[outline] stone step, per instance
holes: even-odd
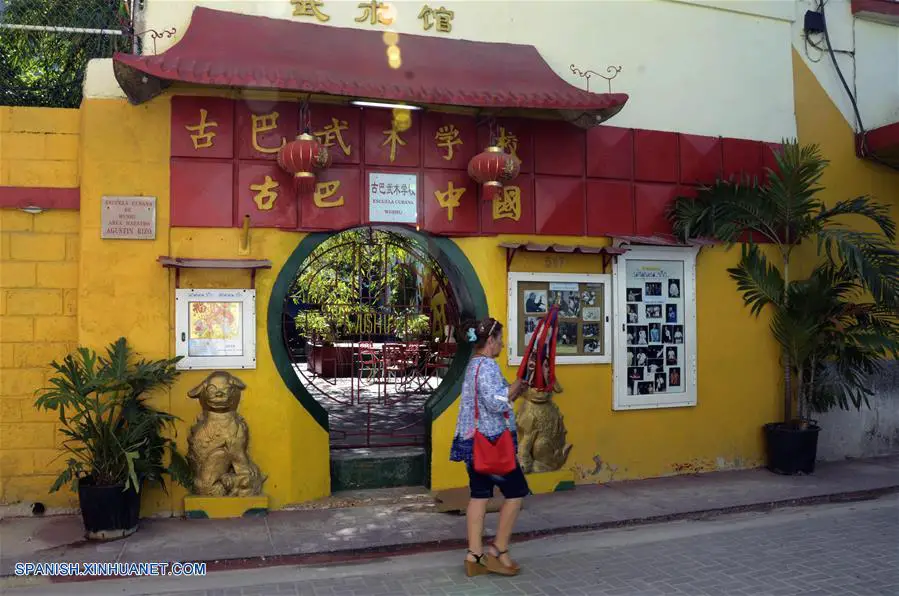
[[[324,509],[340,509],[358,507],[381,507],[398,512],[428,512],[437,510],[437,503],[430,491],[422,486],[415,487],[403,487],[339,491],[326,498],[290,506],[284,509],[293,511]]]
[[[343,450],[335,449],[331,451],[331,476],[332,494],[341,491],[420,486],[424,484],[425,462],[425,450],[421,448],[371,448],[367,449],[349,449]]]

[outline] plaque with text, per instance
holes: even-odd
[[[417,223],[417,205],[418,199],[416,174],[369,173],[369,221],[374,222],[405,223]]]
[[[156,233],[156,197],[102,197],[101,238],[108,239],[151,240],[155,239]]]

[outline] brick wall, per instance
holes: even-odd
[[[29,214],[15,208],[0,208],[0,375],[0,504],[39,500],[50,506],[70,506],[76,501],[68,491],[47,494],[65,458],[60,456],[56,416],[34,409],[34,391],[46,383],[52,360],[61,358],[78,345],[77,308],[79,241],[79,211],[53,209],[37,214]],[[0,107],[0,186],[25,187],[78,187],[78,151],[80,118],[78,110],[70,110]]]

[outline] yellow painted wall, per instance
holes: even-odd
[[[35,410],[33,392],[45,382],[51,361],[74,349],[78,338],[76,315],[77,301],[80,215],[74,210],[49,211],[33,215],[14,209],[0,209],[0,403],[0,503],[38,500],[53,506],[71,506],[74,496],[66,491],[50,495],[46,494],[59,468],[55,416]],[[78,156],[80,115],[78,110],[19,108],[0,107],[0,186],[76,187],[78,183]]]
[[[81,171],[81,214],[47,213],[32,217],[13,210],[2,211],[3,236],[3,371],[0,449],[4,502],[47,499],[46,490],[52,480],[44,460],[52,453],[54,424],[39,418],[30,407],[30,394],[44,379],[43,363],[75,342],[99,349],[124,334],[146,358],[163,358],[174,354],[174,275],[155,262],[158,256],[271,259],[274,269],[257,274],[257,370],[235,373],[249,385],[240,408],[251,429],[250,454],[268,476],[265,489],[276,508],[329,494],[328,437],[282,384],[271,360],[266,329],[268,300],[275,277],[304,234],[272,230],[251,229],[250,255],[239,255],[240,230],[169,228],[169,99],[166,95],[137,108],[119,100],[86,99],[81,109]],[[697,261],[698,351],[698,406],[691,408],[612,412],[612,365],[567,365],[557,367],[564,392],[555,398],[564,415],[573,451],[564,470],[529,478],[535,492],[551,490],[561,481],[587,483],[759,465],[763,455],[760,427],[780,415],[778,356],[765,318],[751,319],[725,270],[737,262],[738,252],[704,248]],[[898,174],[855,158],[850,129],[800,59],[794,55],[796,100],[801,142],[818,142],[832,163],[825,176],[828,200],[869,192],[899,207]],[[157,198],[157,238],[153,241],[100,240],[100,200],[103,195],[149,195]],[[505,252],[496,245],[518,237],[457,239],[484,284],[491,315],[506,319]],[[433,423],[432,482],[434,490],[465,485],[464,466],[447,461],[458,408],[455,403]],[[205,372],[186,372],[171,391],[156,396],[157,404],[180,417],[178,442],[185,450],[187,431],[200,409],[185,393],[204,378]],[[512,270],[600,273],[597,257],[570,255],[552,257],[527,253],[516,255]],[[248,272],[183,272],[182,287],[248,287]],[[144,496],[144,514],[181,510],[183,491],[177,488],[168,496],[155,489]],[[37,250],[22,257],[20,247],[38,234],[48,235]],[[67,275],[53,275],[54,288],[40,273],[52,265],[68,266]],[[47,300],[19,300],[16,292],[47,292]],[[510,379],[514,373],[503,353],[498,360]],[[4,140],[9,132],[10,110],[3,114]],[[49,341],[48,327],[66,330]],[[603,245],[606,239],[577,239],[583,243]],[[46,181],[29,179],[28,185],[49,185]],[[77,324],[75,317],[75,279],[77,283]],[[573,242],[560,236],[545,241]]]

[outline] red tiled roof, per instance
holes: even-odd
[[[587,92],[565,82],[547,65],[534,46],[470,41],[430,36],[400,34],[401,68],[390,68],[381,31],[343,28],[246,15],[197,7],[182,39],[160,55],[140,56],[119,53],[114,56],[115,76],[132,103],[141,103],[156,95],[173,82],[234,87],[295,91],[362,99],[487,108],[507,108],[561,112],[567,120],[587,120],[591,126],[616,114],[628,99],[627,95]]]

